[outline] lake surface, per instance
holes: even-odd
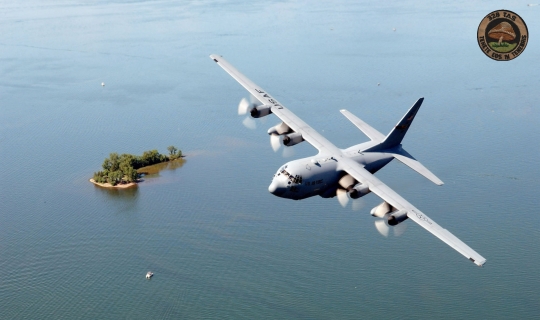
[[[196,319],[533,318],[540,314],[540,261],[539,168],[540,78],[538,74],[540,6],[529,7],[520,2],[401,2],[397,4],[351,1],[312,2],[300,1],[33,1],[0,3],[0,271],[0,319]],[[217,52],[341,148],[367,140],[338,110],[345,108],[386,134],[412,104],[422,95],[426,100],[404,142],[404,147],[446,183],[440,188],[399,163],[391,163],[376,176],[489,260],[480,269],[410,220],[403,236],[385,238],[378,234],[369,211],[381,201],[373,194],[362,199],[361,208],[342,208],[335,199],[312,198],[297,202],[272,196],[267,189],[273,174],[287,160],[316,154],[309,144],[296,145],[294,158],[285,159],[271,151],[266,130],[279,121],[271,116],[254,131],[244,128],[235,108],[247,92],[207,56]],[[139,154],[152,148],[165,152],[168,145],[180,147],[188,161],[180,168],[163,171],[130,190],[105,190],[87,182],[110,152]],[[499,8],[517,12],[527,24],[531,40],[523,54],[511,62],[496,62],[484,56],[476,42],[476,28],[486,14]],[[143,278],[149,269],[156,274],[149,282]]]

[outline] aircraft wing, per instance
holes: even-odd
[[[241,73],[221,56],[213,54],[209,56],[212,59],[236,80],[256,98],[265,105],[270,105],[272,113],[278,117],[294,131],[302,134],[302,138],[319,150],[319,153],[326,154],[337,154],[341,153],[340,149],[338,148],[289,110],[280,103],[269,94]]]
[[[447,230],[440,226],[418,209],[385,184],[355,161],[345,157],[340,157],[337,162],[341,163],[341,168],[358,181],[368,185],[370,190],[392,206],[399,210],[406,210],[408,218],[412,220],[437,237],[477,265],[482,266],[487,260]]]
[[[377,178],[362,166],[353,160],[343,155],[342,151],[308,125],[296,115],[286,108],[269,94],[246,77],[219,55],[210,55],[211,58],[263,104],[271,106],[271,111],[294,131],[301,134],[303,139],[318,149],[320,153],[331,156],[338,162],[341,170],[345,171],[358,181],[369,186],[370,191],[377,195],[396,209],[406,211],[408,217],[434,235],[479,266],[483,265],[487,260],[445,229],[441,227]],[[381,140],[383,135],[358,119],[351,114],[343,112],[350,119],[372,139]]]

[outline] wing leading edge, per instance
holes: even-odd
[[[337,154],[342,151],[334,145],[323,136],[312,128],[301,119],[285,107],[264,90],[242,74],[222,57],[214,54],[210,56],[210,57],[245,88],[249,92],[262,103],[266,105],[271,105],[271,111],[294,131],[302,134],[302,138],[318,149],[319,153],[326,154]]]
[[[343,155],[342,151],[289,110],[281,104],[269,94],[246,77],[230,64],[221,56],[213,54],[209,57],[212,59],[236,80],[248,91],[263,104],[271,106],[271,111],[293,130],[301,134],[304,140],[308,142],[324,154],[331,155],[338,161],[340,169],[348,173],[358,181],[367,184],[370,190],[398,210],[406,210],[409,218],[418,224],[479,266],[483,265],[487,260],[448,231],[440,226],[428,217],[359,164],[353,160]],[[379,140],[383,138],[381,133],[377,131],[347,112],[343,113],[373,140]]]

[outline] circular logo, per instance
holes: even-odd
[[[528,41],[528,30],[526,25],[520,16],[513,12],[508,10],[496,10],[485,16],[478,27],[477,36],[478,43],[481,49],[489,58],[500,61],[506,61],[511,60],[519,56],[524,50]]]

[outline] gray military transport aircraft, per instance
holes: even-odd
[[[324,198],[337,196],[340,203],[345,204],[349,198],[357,199],[371,192],[383,199],[382,203],[371,210],[371,215],[384,219],[384,226],[376,225],[380,232],[382,227],[397,226],[407,219],[411,219],[477,265],[482,266],[487,260],[451,233],[439,225],[373,175],[395,158],[436,184],[440,186],[444,183],[406,151],[402,147],[401,142],[423,102],[422,97],[413,105],[386,137],[384,135],[346,110],[341,110],[342,114],[372,140],[344,149],[338,148],[285,107],[269,94],[242,74],[222,57],[214,54],[209,56],[256,98],[261,104],[254,104],[249,111],[252,118],[260,118],[274,113],[282,122],[268,130],[272,142],[277,140],[288,148],[305,140],[319,150],[318,155],[288,162],[278,169],[268,189],[270,193],[279,197],[298,200],[318,195]],[[249,108],[249,104],[244,101],[238,109]]]

